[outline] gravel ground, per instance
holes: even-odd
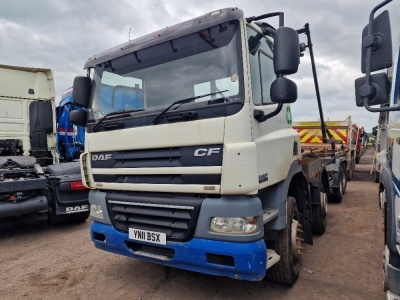
[[[164,299],[370,299],[386,299],[382,289],[382,267],[383,227],[382,218],[378,205],[378,186],[369,173],[373,156],[373,149],[368,149],[357,166],[353,181],[349,182],[341,204],[330,204],[328,210],[328,226],[325,234],[321,236],[314,236],[314,246],[305,245],[300,277],[292,287],[271,283],[266,280],[259,282],[248,282],[200,274],[139,261],[98,250],[93,246],[89,236],[90,219],[81,224],[53,228],[47,225],[47,219],[42,216],[30,216],[0,221],[0,299]]]

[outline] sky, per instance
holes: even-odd
[[[246,17],[280,11],[285,13],[285,25],[297,29],[309,22],[325,120],[343,120],[351,115],[352,122],[365,127],[367,132],[371,132],[373,126],[377,125],[378,114],[367,111],[363,108],[356,107],[354,93],[354,80],[362,76],[360,63],[361,59],[361,33],[369,18],[369,11],[382,0],[217,0],[172,0],[166,1],[150,0],[9,0],[1,0],[0,5],[0,64],[49,68],[53,70],[57,97],[58,102],[64,90],[71,86],[75,76],[87,74],[83,68],[87,59],[93,55],[146,34],[224,7],[237,7],[243,10]],[[310,61],[307,53],[301,60],[298,73],[288,77],[298,84],[298,101],[292,105],[293,121],[317,120],[318,112]],[[384,8],[390,12],[394,45],[398,44],[400,29],[400,0],[394,0]],[[277,27],[278,23],[272,19],[271,24]],[[304,34],[300,41],[306,42]]]

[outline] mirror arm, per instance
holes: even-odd
[[[364,97],[364,105],[367,110],[371,112],[381,112],[396,111],[400,111],[400,106],[390,107],[372,108],[369,104],[369,99],[368,97]]]
[[[283,105],[283,103],[279,103],[276,109],[270,113],[266,115],[264,115],[264,112],[260,110],[256,109],[254,111],[254,117],[257,121],[261,123],[266,121],[266,120],[271,118],[278,114],[282,109]]]

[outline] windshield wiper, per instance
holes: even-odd
[[[182,104],[192,102],[197,99],[202,98],[207,96],[211,96],[217,94],[224,93],[222,92],[226,92],[229,90],[222,90],[224,91],[220,91],[202,95],[192,97],[184,99],[178,100],[174,102],[169,106],[157,115],[153,121],[152,124],[157,124],[166,113],[174,106],[178,104]]]
[[[130,110],[124,110],[114,111],[106,114],[101,120],[96,123],[92,130],[92,132],[96,132],[96,129],[98,129],[100,125],[103,121],[107,119],[111,116],[119,115],[124,114],[129,114],[135,112],[143,111],[143,109],[132,109]]]

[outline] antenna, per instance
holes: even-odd
[[[129,36],[128,41],[132,40],[131,39],[130,36],[131,32],[131,28],[130,26],[129,32]]]

